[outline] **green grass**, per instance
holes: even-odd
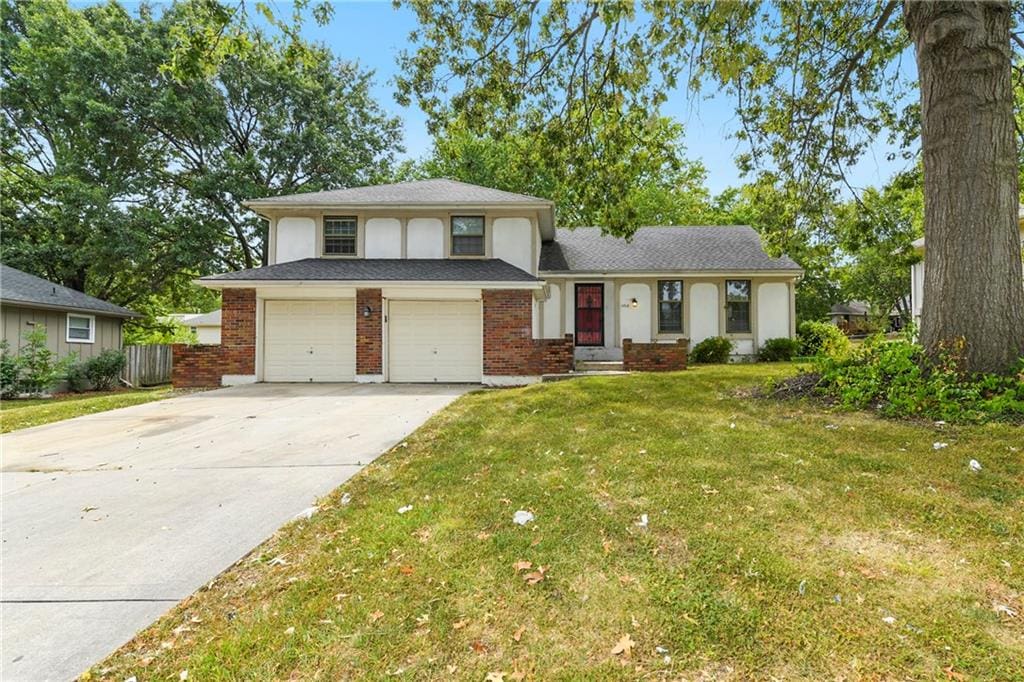
[[[92,671],[93,679],[177,679],[182,669],[198,680],[375,679],[483,679],[489,672],[524,673],[530,679],[957,679],[1024,680],[1024,615],[999,614],[998,604],[1024,613],[1024,430],[1005,425],[954,427],[887,421],[862,413],[832,413],[805,403],[775,403],[748,397],[742,388],[794,370],[785,364],[694,368],[684,373],[593,378],[466,395],[325,500],[313,519],[291,524]],[[522,560],[546,568],[542,581],[530,585],[513,565]],[[526,529],[511,522],[516,509],[531,510],[537,517]],[[625,634],[635,643],[629,658],[611,651]],[[982,472],[970,472],[969,459],[981,461]]]
[[[169,386],[160,386],[151,388],[75,394],[67,394],[44,399],[4,400],[0,403],[0,433],[4,433],[81,416],[154,401],[180,395],[181,391],[176,391]]]

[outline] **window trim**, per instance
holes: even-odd
[[[672,334],[679,335],[685,333],[684,318],[685,284],[684,279],[660,279],[656,281],[656,310],[658,334]],[[679,329],[663,329],[662,324],[661,306],[663,302],[674,303],[679,305]],[[679,283],[679,297],[678,301],[673,301],[661,298],[662,288],[662,284],[668,282]]]
[[[449,216],[448,245],[448,258],[486,258],[487,252],[487,220],[484,214],[454,214]],[[480,220],[482,228],[480,236],[481,242],[481,252],[470,254],[456,254],[454,249],[456,236],[454,233],[454,221],[461,218],[476,218]]]
[[[753,332],[753,283],[751,279],[736,278],[738,279],[726,279],[724,292],[725,300],[725,331],[727,335],[751,335]],[[746,282],[747,286],[747,299],[745,302],[747,306],[747,322],[746,329],[740,330],[729,329],[731,322],[729,315],[729,309],[730,305],[729,296],[729,284],[732,282]]]
[[[320,243],[319,245],[321,257],[326,258],[359,258],[359,251],[360,220],[358,215],[329,215],[325,214],[321,216],[320,233]],[[355,231],[351,238],[353,239],[353,253],[328,253],[326,246],[328,236],[326,232],[326,225],[329,220],[352,220],[355,224]],[[347,236],[342,238],[347,239]]]
[[[96,321],[95,315],[71,312],[66,313],[65,328],[65,339],[67,343],[95,343]],[[72,317],[80,318],[89,320],[89,337],[86,339],[72,338],[70,334],[71,328],[70,321]]]

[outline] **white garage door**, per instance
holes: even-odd
[[[481,306],[479,301],[393,301],[389,303],[388,326],[389,381],[397,382],[480,382],[482,378],[482,339]]]
[[[264,380],[270,382],[346,382],[355,380],[355,321],[353,300],[337,300],[309,301],[283,300],[279,301],[266,301],[264,312]]]

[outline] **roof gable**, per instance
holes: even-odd
[[[787,256],[772,258],[765,253],[758,233],[748,226],[672,226],[670,227],[640,227],[629,240],[601,233],[600,227],[587,227],[572,229],[558,228],[555,240],[543,243],[540,262],[540,272],[598,272],[751,271],[792,272],[801,271],[800,266]]]
[[[139,317],[140,315],[128,309],[88,295],[82,292],[56,284],[6,265],[0,264],[0,301],[14,305],[36,306],[49,308],[75,310],[118,317]]]

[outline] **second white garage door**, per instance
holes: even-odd
[[[297,300],[277,301],[267,300],[264,309],[264,380],[268,382],[349,382],[355,379],[355,333],[354,300],[301,301]]]
[[[482,378],[482,339],[481,306],[480,301],[410,301],[392,300],[389,304],[388,328],[389,380],[395,382],[480,382]]]

